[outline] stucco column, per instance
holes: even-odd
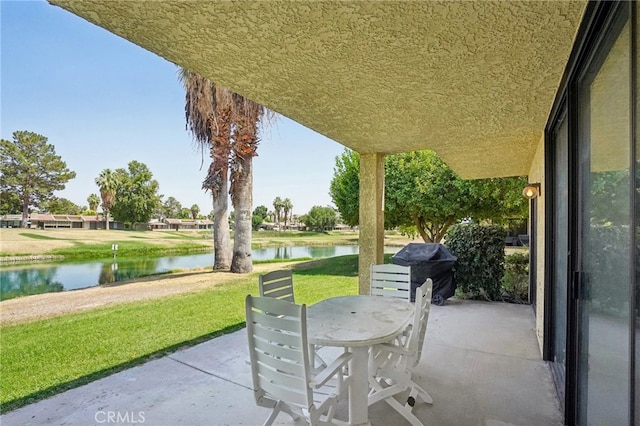
[[[370,284],[370,265],[383,262],[384,248],[384,155],[380,153],[360,154],[359,218],[359,294],[369,294]]]

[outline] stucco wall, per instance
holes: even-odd
[[[537,219],[537,224],[536,229],[531,229],[531,234],[537,243],[536,250],[536,334],[539,343],[539,347],[542,355],[544,331],[544,294],[545,242],[544,238],[545,234],[545,199],[544,195],[546,191],[544,167],[544,135],[541,135],[532,163],[529,174],[529,182],[539,182],[541,186],[540,193],[536,203],[537,209],[536,213]]]

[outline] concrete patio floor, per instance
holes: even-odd
[[[413,411],[425,425],[482,425],[495,426],[518,425],[562,425],[562,417],[548,366],[541,359],[534,329],[534,315],[530,306],[449,299],[444,306],[433,306],[429,320],[422,359],[413,376],[433,397],[433,406],[418,402]],[[0,421],[1,425],[94,425],[115,424],[172,426],[177,425],[261,425],[270,411],[256,406],[252,395],[250,367],[245,363],[248,358],[246,333],[244,329],[130,369],[2,415]],[[375,426],[404,425],[409,423],[385,403],[381,402],[369,408],[370,423]],[[275,423],[285,425],[303,424],[294,421],[285,414],[280,414]],[[340,407],[338,418],[346,419],[346,407]]]

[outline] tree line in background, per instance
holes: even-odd
[[[168,197],[166,201],[162,201],[163,195],[158,194],[159,185],[146,165],[137,161],[130,161],[127,169],[121,168],[112,171],[108,169],[103,170],[95,181],[99,188],[104,213],[108,223],[110,212],[115,220],[133,226],[138,223],[146,223],[152,218],[162,219],[166,218],[189,219],[205,218],[200,213],[200,207],[195,204],[189,208],[183,207],[179,201],[172,196]],[[97,196],[93,193],[88,199],[96,200]]]
[[[272,228],[282,231],[287,229],[287,226],[295,225],[298,229],[302,228],[320,232],[334,229],[337,224],[339,219],[336,210],[331,207],[313,206],[308,213],[299,217],[293,214],[293,204],[289,198],[276,197],[273,202],[273,210],[269,211],[266,206],[257,206],[253,213],[253,229],[258,230],[268,221]]]
[[[528,201],[522,195],[522,189],[527,183],[526,177],[516,177],[470,180],[463,180],[432,151],[427,150],[390,155],[385,158],[385,229],[399,228],[410,236],[418,235],[426,242],[440,242],[450,227],[463,220],[486,221],[501,224],[510,218],[526,218],[528,214]],[[341,155],[336,157],[336,164],[333,178],[330,185],[330,194],[344,222],[352,227],[358,225],[359,217],[359,178],[360,158],[358,153],[346,148]]]
[[[183,207],[173,196],[162,202],[163,195],[158,194],[159,185],[146,165],[137,161],[130,162],[126,168],[104,169],[95,180],[101,195],[90,194],[87,199],[88,206],[81,207],[67,199],[54,196],[55,191],[64,189],[67,182],[76,176],[75,172],[69,170],[46,137],[29,131],[15,131],[12,141],[0,140],[0,176],[1,174],[0,214],[22,213],[22,226],[26,227],[31,209],[35,208],[42,212],[54,214],[95,215],[100,204],[108,222],[110,214],[116,220],[131,225],[148,222],[152,217],[198,218],[200,210],[196,204],[189,209]]]
[[[154,218],[203,219],[207,217],[201,214],[199,206],[184,207],[175,197],[169,196],[165,201],[163,195],[158,194],[159,186],[148,166],[138,161],[131,161],[126,168],[105,169],[94,179],[100,194],[91,193],[87,198],[87,206],[80,206],[65,198],[54,196],[55,191],[64,189],[67,182],[75,177],[75,172],[70,171],[61,157],[55,154],[55,149],[44,136],[28,131],[14,132],[13,141],[3,140],[0,146],[2,157],[0,168],[2,175],[2,192],[0,196],[0,214],[23,213],[23,223],[24,227],[33,208],[42,213],[80,215],[96,215],[101,207],[107,223],[113,219],[132,227],[137,223],[145,223]],[[293,204],[289,198],[275,197],[271,211],[265,206],[259,206],[252,212],[252,229],[258,230],[267,220],[280,229],[285,229],[293,221],[305,223],[310,229],[323,230],[334,228],[337,218],[334,209],[315,206],[307,215],[299,217],[293,216]],[[303,222],[302,217],[308,218],[309,223]],[[324,208],[330,210],[320,215]],[[233,214],[229,218],[233,223]],[[213,211],[208,217],[213,218]]]

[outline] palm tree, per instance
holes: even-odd
[[[98,207],[100,202],[100,198],[97,194],[92,194],[88,196],[87,200],[89,207],[90,210],[96,211]]]
[[[235,214],[233,258],[230,272],[247,273],[252,271],[251,243],[252,231],[252,202],[253,184],[252,161],[256,153],[259,141],[258,136],[258,125],[265,114],[270,118],[271,114],[265,107],[239,95],[234,94],[234,109],[235,113],[231,163],[231,181],[230,192]]]
[[[277,226],[278,225],[279,226],[282,208],[283,201],[280,197],[276,197],[273,202],[274,212],[275,216],[274,220]]]
[[[109,230],[109,212],[114,202],[118,183],[116,174],[109,169],[104,169],[94,181],[98,185],[102,202],[102,207],[105,214],[105,229]]]
[[[194,220],[197,219],[198,215],[200,211],[199,206],[196,204],[194,204],[190,209],[192,217]]]
[[[226,269],[228,260],[229,234],[227,215],[227,178],[231,166],[230,193],[234,209],[234,238],[233,257],[231,261],[231,272],[243,273],[252,271],[251,247],[253,174],[252,169],[252,159],[256,154],[258,142],[258,125],[263,117],[272,118],[273,114],[263,106],[221,87],[201,76],[183,68],[180,72],[180,78],[186,90],[185,110],[188,127],[199,144],[203,147],[209,144],[212,163],[203,184],[203,189],[212,191],[214,207],[214,233],[215,269]]]
[[[231,252],[230,233],[228,215],[228,171],[231,148],[231,136],[233,101],[232,92],[216,85],[207,79],[194,72],[181,68],[179,74],[185,90],[185,114],[187,125],[195,140],[203,148],[208,147],[212,161],[208,169],[207,175],[202,184],[203,189],[211,191],[213,200],[214,226],[214,269],[229,269],[231,264]]]
[[[283,201],[282,205],[284,217],[284,228],[286,229],[288,217],[293,207],[291,200],[289,198],[285,198]]]

